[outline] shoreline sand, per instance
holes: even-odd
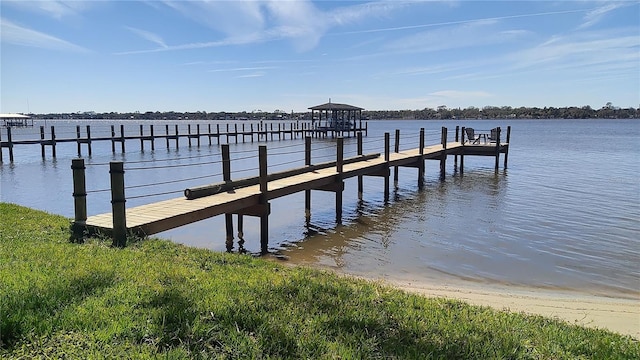
[[[462,281],[445,281],[441,282],[436,279],[409,277],[395,278],[371,274],[355,274],[346,272],[330,267],[314,264],[285,261],[279,262],[292,266],[307,266],[322,270],[330,271],[342,276],[353,277],[397,288],[409,292],[431,297],[440,297],[461,300],[473,305],[486,306],[499,310],[537,315],[559,319],[571,324],[594,328],[607,329],[640,340],[640,298],[609,297],[578,292],[502,285],[491,285]]]
[[[474,305],[488,306],[498,310],[507,310],[512,312],[532,314],[559,319],[569,323],[588,327],[606,329],[640,340],[640,299],[634,300],[590,295],[578,293],[506,287],[495,287],[481,288],[474,286],[455,285],[451,286],[428,284],[417,281],[397,280],[383,280],[369,279],[410,292],[432,297],[441,297],[461,300]]]

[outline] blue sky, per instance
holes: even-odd
[[[621,107],[640,107],[640,1],[281,1],[49,1],[1,0],[0,112],[96,112],[168,111],[300,111],[328,101],[351,104],[372,110],[483,106],[589,106],[599,109],[608,102]]]

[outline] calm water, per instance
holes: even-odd
[[[494,172],[494,157],[466,157],[464,177],[455,169],[452,156],[448,161],[446,181],[439,181],[439,162],[427,161],[425,190],[417,191],[417,170],[402,168],[389,205],[384,205],[381,178],[365,178],[364,200],[358,201],[356,179],[346,180],[344,196],[344,225],[335,226],[334,194],[313,191],[311,228],[305,226],[303,193],[273,200],[270,221],[270,250],[286,255],[292,262],[330,267],[352,274],[394,279],[413,278],[438,281],[470,281],[487,285],[510,284],[622,296],[639,297],[640,290],[640,122],[632,120],[591,121],[546,120],[516,121],[466,121],[441,123],[437,121],[369,121],[369,136],[365,138],[365,153],[382,151],[383,133],[401,129],[401,149],[417,148],[419,127],[427,128],[427,144],[438,143],[441,125],[449,126],[451,140],[456,124],[486,130],[496,126],[513,126],[508,168]],[[128,207],[179,196],[184,188],[221,181],[220,147],[203,138],[201,147],[188,147],[184,138],[179,148],[166,149],[164,140],[156,140],[156,150],[141,152],[139,142],[127,141],[127,154],[112,154],[110,142],[93,143],[93,156],[87,157],[88,213],[95,214],[110,211],[108,161],[125,160]],[[78,150],[74,143],[57,145],[58,159],[51,159],[50,148],[44,161],[38,145],[15,146],[15,163],[8,163],[7,149],[3,150],[5,163],[0,166],[0,200],[28,206],[71,217],[73,212],[70,162]],[[180,243],[224,251],[224,220],[218,217],[159,234]],[[303,140],[268,141],[270,171],[303,165]],[[257,175],[257,146],[257,142],[231,145],[233,179]],[[329,161],[335,157],[335,140],[314,140],[313,162]],[[245,218],[245,247],[250,251],[259,251],[258,219]],[[57,138],[75,137],[75,126],[86,122],[47,121],[47,127],[55,125]],[[14,129],[14,139],[38,137],[38,126],[27,129]],[[92,122],[92,137],[106,134],[112,122]],[[355,139],[346,139],[345,156],[356,154]],[[124,123],[129,134],[138,133],[138,123]],[[156,123],[156,133],[165,133],[163,123]],[[2,128],[2,138],[6,140],[6,130]],[[179,131],[186,134],[186,125]]]

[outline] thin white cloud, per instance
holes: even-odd
[[[245,71],[266,70],[270,69],[274,69],[277,67],[240,67],[238,68],[232,68],[218,69],[208,70],[208,72],[232,72]]]
[[[605,5],[597,8],[590,11],[585,14],[584,18],[585,22],[578,27],[578,29],[584,29],[592,26],[599,22],[606,15],[612,11],[617,9],[629,5],[622,3],[608,3]]]
[[[90,52],[88,49],[53,36],[20,26],[12,22],[2,18],[0,22],[0,38],[2,43],[8,43],[23,46],[62,51],[80,52],[83,53]]]
[[[98,3],[106,1],[102,0],[87,1],[69,0],[53,0],[39,1],[9,0],[3,0],[2,3],[7,5],[27,11],[43,14],[57,19],[61,19],[66,17],[75,16],[88,9]]]
[[[151,32],[132,27],[129,26],[125,26],[125,28],[139,36],[144,39],[154,43],[158,45],[162,48],[168,48],[168,47],[162,38],[158,35]]]
[[[189,43],[146,50],[123,51],[117,54],[121,55],[206,48],[261,43],[278,40],[290,40],[298,51],[306,51],[316,47],[320,40],[332,27],[348,24],[378,16],[388,15],[389,11],[406,5],[407,1],[385,1],[341,7],[327,12],[318,9],[311,0],[289,1],[274,0],[252,1],[182,1],[168,0],[161,3],[178,12],[188,19],[211,28],[220,39],[211,41]],[[157,2],[152,5],[157,8]]]

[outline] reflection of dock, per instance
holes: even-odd
[[[305,209],[308,220],[311,213],[311,190],[321,190],[335,193],[337,224],[342,222],[342,195],[345,179],[357,177],[359,195],[363,192],[363,176],[383,177],[385,202],[389,199],[391,167],[416,167],[418,188],[424,187],[425,160],[440,160],[441,177],[444,177],[447,155],[460,156],[460,172],[464,171],[464,157],[470,155],[495,156],[496,171],[499,165],[500,154],[504,154],[504,167],[507,165],[510,131],[509,126],[504,144],[500,142],[500,129],[497,128],[498,140],[494,143],[471,145],[465,144],[464,137],[459,138],[457,130],[455,141],[447,142],[447,128],[442,128],[440,144],[424,146],[424,129],[421,129],[417,148],[399,151],[399,136],[396,136],[395,151],[391,152],[390,135],[386,132],[382,154],[362,154],[362,134],[358,133],[358,156],[344,159],[343,137],[337,139],[336,160],[328,163],[311,164],[311,137],[305,137],[305,166],[276,173],[268,173],[267,156],[267,146],[259,146],[259,177],[231,181],[231,163],[228,144],[222,148],[223,182],[216,184],[185,190],[185,197],[177,198],[125,209],[124,167],[122,162],[110,162],[112,205],[112,212],[88,217],[86,211],[86,191],[83,159],[74,159],[72,166],[74,177],[75,218],[73,227],[76,236],[80,236],[85,232],[93,233],[100,232],[111,234],[115,245],[125,246],[127,233],[150,235],[219,215],[225,214],[227,247],[229,251],[233,248],[233,214],[238,214],[238,234],[242,233],[242,217],[246,215],[260,217],[261,253],[268,252],[268,219],[270,211],[270,200],[299,192],[305,191]],[[244,241],[240,235],[239,247]],[[396,181],[398,176],[397,171],[393,173]]]
[[[210,123],[207,127],[202,127],[198,124],[192,128],[191,124],[187,124],[187,133],[179,132],[179,126],[164,125],[164,134],[158,132],[154,125],[143,126],[139,124],[139,134],[125,134],[124,125],[120,125],[118,134],[114,125],[110,125],[110,134],[106,136],[92,136],[91,126],[86,124],[86,127],[76,126],[76,136],[71,138],[57,138],[55,126],[51,126],[48,134],[45,133],[45,127],[40,125],[40,139],[13,140],[11,126],[6,127],[6,134],[7,140],[3,140],[0,131],[0,162],[3,162],[2,149],[8,148],[10,162],[14,162],[14,145],[40,145],[42,158],[44,158],[46,146],[51,148],[52,156],[56,158],[56,144],[61,143],[76,143],[78,156],[82,155],[82,145],[86,145],[89,156],[92,152],[92,143],[100,141],[111,141],[112,152],[116,153],[116,144],[120,143],[121,152],[125,153],[125,142],[130,141],[139,141],[141,150],[145,149],[147,143],[154,151],[156,140],[167,142],[165,147],[170,148],[170,143],[175,142],[175,148],[179,147],[180,139],[186,139],[190,148],[195,141],[197,146],[201,146],[201,139],[208,139],[208,144],[212,146],[212,139],[216,139],[218,145],[221,140],[240,142],[269,141],[302,138],[306,136],[321,138],[319,137],[356,136],[357,132],[368,133],[367,124],[360,121],[349,128],[340,128],[330,129],[317,127],[313,123],[296,121],[289,123],[265,123],[237,124],[222,126],[216,124],[214,128]]]

